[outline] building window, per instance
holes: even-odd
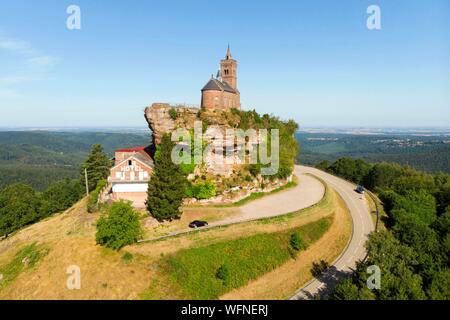
[[[132,160],[128,160],[128,166],[132,166]]]
[[[122,173],[120,172],[116,172],[116,178],[119,179],[122,177]]]

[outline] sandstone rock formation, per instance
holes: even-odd
[[[195,120],[197,120],[197,115],[200,109],[187,107],[176,107],[177,115],[176,119],[173,119],[170,114],[170,111],[173,107],[166,103],[155,103],[145,109],[145,116],[153,135],[153,142],[155,145],[160,143],[164,133],[170,133],[178,127],[189,128],[193,128]]]
[[[252,150],[258,142],[258,136],[252,137],[249,141],[233,139],[232,125],[238,121],[229,111],[207,111],[206,114],[200,115],[200,109],[188,107],[174,107],[164,103],[155,103],[145,109],[145,117],[152,132],[154,144],[159,144],[163,135],[172,132],[178,128],[183,128],[189,130],[194,128],[195,121],[203,121],[208,123],[208,128],[203,132],[203,139],[208,148],[203,157],[207,173],[229,177],[237,166],[244,164],[244,159],[240,156],[242,151],[248,150]],[[175,119],[171,115],[171,109],[177,110]],[[226,117],[222,116],[224,114],[228,115]]]
[[[259,192],[273,189],[288,182],[290,178],[282,181],[266,179],[261,176],[253,179],[250,175],[247,166],[249,156],[255,152],[261,141],[260,133],[255,131],[255,135],[245,138],[236,138],[233,130],[239,127],[241,118],[232,112],[221,110],[203,110],[196,108],[181,106],[172,106],[166,103],[155,103],[145,109],[145,117],[152,132],[152,138],[155,145],[160,144],[163,134],[170,133],[179,128],[190,130],[194,128],[196,121],[202,121],[201,131],[203,142],[203,162],[195,167],[194,172],[188,175],[188,180],[205,179],[214,181],[218,194],[216,198],[203,201],[215,203],[228,202],[233,202],[254,192]],[[194,198],[188,201],[195,201]]]

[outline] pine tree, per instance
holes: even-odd
[[[85,169],[87,169],[88,182],[90,191],[94,190],[98,182],[107,178],[109,174],[112,163],[105,152],[100,144],[96,144],[92,146],[91,152],[86,160],[81,166],[81,180],[84,186],[85,176]]]
[[[171,220],[180,218],[181,214],[180,207],[181,207],[187,183],[186,177],[180,166],[174,163],[171,159],[171,153],[174,145],[169,135],[165,134],[162,138],[161,144],[158,146],[157,157],[155,154],[155,165],[153,174],[149,182],[148,191],[147,208],[151,215],[160,221],[165,220]]]

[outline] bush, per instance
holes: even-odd
[[[290,241],[290,245],[293,250],[298,251],[305,249],[305,244],[299,233],[300,232],[295,232],[291,234]]]
[[[208,199],[214,197],[216,194],[216,188],[214,183],[210,182],[206,181],[208,182],[202,182],[195,184],[189,186],[186,191],[186,196],[198,199]]]
[[[176,109],[175,108],[171,108],[169,111],[169,113],[170,117],[174,120],[177,119],[178,115],[178,113]]]
[[[102,189],[107,185],[105,184],[107,184],[105,180],[101,180],[97,185],[94,191],[91,192],[89,196],[87,208],[87,211],[90,213],[96,212],[98,209],[98,203],[99,199],[98,198]]]
[[[101,217],[97,223],[96,242],[101,245],[116,250],[118,250],[127,245],[136,243],[142,234],[142,231],[138,216],[129,203],[121,201],[111,205],[106,215]]]
[[[228,267],[225,265],[221,265],[219,269],[217,270],[216,277],[217,278],[223,281],[224,286],[225,285],[227,284],[229,279],[229,275],[230,275]]]
[[[122,259],[123,261],[127,262],[127,263],[132,261],[134,257],[133,256],[130,252],[127,252],[123,254]]]

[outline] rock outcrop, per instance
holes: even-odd
[[[153,134],[153,142],[155,145],[160,143],[162,137],[165,133],[169,133],[179,127],[188,128],[193,128],[195,120],[198,120],[197,116],[199,112],[199,108],[185,107],[173,107],[166,103],[155,103],[145,109],[145,117]],[[176,110],[177,114],[175,120],[170,114],[172,109]]]
[[[216,203],[233,202],[252,193],[270,190],[286,183],[291,180],[266,179],[260,175],[256,178],[251,176],[247,166],[249,156],[256,150],[262,139],[257,131],[253,136],[236,138],[235,133],[232,129],[238,128],[241,120],[240,116],[228,110],[203,110],[196,108],[181,106],[172,106],[166,103],[155,103],[145,109],[145,117],[152,132],[152,138],[155,145],[160,143],[163,135],[179,128],[189,130],[193,129],[196,134],[199,127],[195,126],[197,120],[203,124],[200,126],[202,135],[203,155],[202,163],[195,166],[193,173],[188,175],[188,180],[192,180],[192,182],[209,180],[215,182],[217,193],[217,198],[202,201]],[[193,198],[187,201],[198,201]]]
[[[228,111],[207,111],[203,113],[197,108],[178,106],[174,107],[164,103],[155,103],[145,109],[145,117],[152,131],[154,144],[159,144],[163,135],[172,132],[178,128],[183,128],[188,130],[193,129],[196,121],[201,121],[207,124],[207,129],[203,132],[203,140],[208,149],[206,151],[203,156],[206,172],[216,175],[221,175],[228,177],[232,174],[235,169],[244,164],[245,149],[251,152],[259,140],[257,136],[250,137],[247,142],[245,139],[234,139],[234,133],[231,129],[239,123],[239,118]]]

